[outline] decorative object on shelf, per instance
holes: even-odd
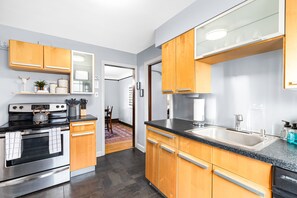
[[[44,88],[47,84],[46,81],[42,80],[43,81],[35,81],[34,84],[37,88],[39,92],[40,91],[45,91]]]
[[[80,102],[81,101],[79,101],[74,98],[70,98],[72,99],[66,99],[65,102],[69,107],[69,117],[73,117],[77,116],[76,109],[78,104],[79,106]]]
[[[140,97],[144,97],[144,89],[141,89],[140,92]]]
[[[88,100],[84,99],[80,99],[80,115],[82,116],[86,116],[87,115],[86,106],[88,102]]]
[[[67,94],[68,92],[68,88],[60,87],[56,87],[55,93],[58,94]]]
[[[58,79],[58,87],[67,88],[68,88],[68,80],[66,79]]]
[[[141,89],[141,82],[136,82],[136,89],[139,90]]]
[[[56,92],[57,84],[55,83],[50,83],[50,92],[51,94],[55,94]]]
[[[27,91],[26,90],[26,86],[27,82],[30,78],[31,77],[25,78],[18,76],[18,78],[22,80],[22,89],[21,93],[26,93]]]

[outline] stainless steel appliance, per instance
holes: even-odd
[[[6,124],[0,127],[0,197],[14,197],[26,194],[61,183],[66,182],[70,180],[69,159],[69,122],[67,116],[67,109],[66,104],[11,104],[9,107],[9,122]],[[5,133],[10,132],[15,132],[17,131],[21,131],[22,138],[21,147],[21,158],[6,161],[5,154]],[[49,151],[49,133],[50,129],[56,127],[61,128],[61,152],[51,154]],[[37,109],[43,109],[43,111],[49,112],[48,119],[47,121],[38,124],[33,121],[33,111]]]
[[[278,167],[274,167],[273,173],[274,171],[273,184],[273,198],[296,198],[297,196],[297,174],[296,172],[292,172]]]

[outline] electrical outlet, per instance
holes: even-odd
[[[96,98],[99,97],[99,93],[97,92],[95,92],[95,96]]]

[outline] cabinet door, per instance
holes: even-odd
[[[43,68],[43,47],[42,45],[23,42],[21,41],[10,40],[9,43],[9,54],[10,60],[9,64],[11,68],[25,70],[42,70]]]
[[[176,92],[179,93],[191,93],[195,92],[195,73],[194,52],[194,30],[190,30],[176,38]]]
[[[66,49],[58,48],[54,47],[44,46],[44,68],[45,70],[50,72],[65,73],[70,73],[71,69],[71,51]]]
[[[146,164],[145,175],[148,180],[154,185],[157,187],[158,187],[158,141],[152,138],[147,138],[146,147]]]
[[[71,140],[70,151],[71,149],[70,158],[70,167],[71,171],[73,171],[85,168],[96,165],[96,138],[95,131],[83,131],[81,132],[71,133]]]
[[[175,60],[176,56],[175,49],[176,51],[175,44],[175,39],[172,40],[162,45],[162,90],[164,94],[170,94],[174,93],[175,89],[175,85],[176,67]]]
[[[212,165],[208,163],[188,155],[182,152],[179,152],[178,157],[178,164],[177,175],[178,173],[177,187],[178,197],[197,198],[197,197],[202,198],[210,198],[212,193]]]
[[[287,0],[286,3],[286,35],[285,42],[286,42],[284,46],[285,47],[284,52],[284,85],[285,89],[290,88],[297,88],[297,60],[296,56],[297,46],[297,11],[296,9],[297,5],[297,1],[295,0]]]
[[[169,198],[173,198],[176,197],[176,162],[177,164],[176,152],[173,148],[163,144],[160,144],[159,151],[159,180],[158,178],[159,185],[159,189],[165,196]]]
[[[247,198],[257,198],[261,197],[270,198],[272,195],[271,191],[253,183],[243,178],[224,170],[214,166],[213,179],[213,198],[224,198],[228,197]]]

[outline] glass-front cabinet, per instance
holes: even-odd
[[[285,0],[249,0],[235,7],[195,28],[195,59],[203,58],[215,54],[241,46],[272,38],[279,36],[284,35],[284,24]]]
[[[72,51],[72,63],[71,84],[71,94],[93,94],[94,92],[94,54],[83,52],[76,51]]]

